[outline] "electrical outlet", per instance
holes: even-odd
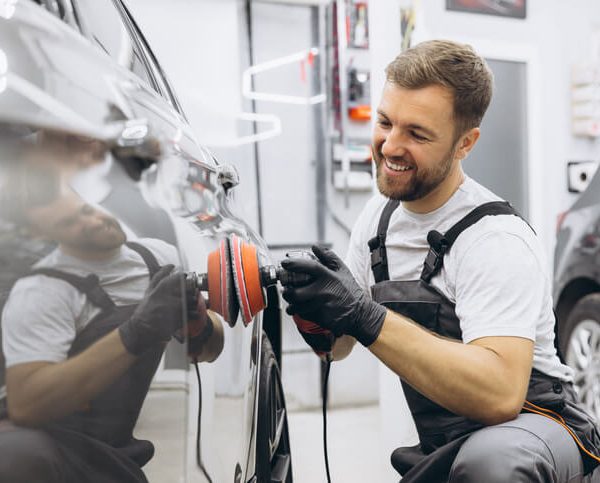
[[[594,161],[569,161],[567,167],[568,191],[574,193],[581,193],[586,189],[590,181],[594,175],[598,167],[598,162]]]

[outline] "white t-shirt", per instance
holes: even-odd
[[[535,342],[533,367],[549,375],[568,381],[572,381],[572,370],[559,361],[554,346],[554,319],[551,296],[551,284],[541,244],[532,229],[519,217],[512,215],[497,215],[485,217],[462,232],[444,258],[443,268],[430,283],[455,304],[455,311],[460,323],[464,344],[486,336],[510,336],[527,338]],[[386,242],[390,279],[404,281],[419,279],[428,250],[427,235],[429,231],[436,230],[443,234],[474,208],[486,202],[501,200],[497,196],[467,176],[464,182],[449,200],[440,208],[427,214],[418,214],[408,211],[401,203],[391,216]],[[367,204],[359,217],[353,230],[346,262],[360,285],[369,292],[374,280],[370,265],[370,255],[367,243],[376,233],[380,215],[388,199],[378,193]]]
[[[100,311],[84,294],[67,282],[57,278],[36,274],[18,280],[12,289],[2,314],[3,349],[7,367],[17,364],[37,361],[60,362],[66,359],[69,350],[76,336]],[[57,249],[38,262],[33,268],[51,268],[82,276],[93,273],[98,276],[102,287],[117,306],[134,304],[140,301],[149,283],[148,269],[142,257],[135,251],[124,245],[113,259],[98,262],[84,261],[70,256]],[[180,265],[178,254],[175,247],[157,239],[141,239],[136,241],[151,251],[160,265],[171,264]]]

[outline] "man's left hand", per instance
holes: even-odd
[[[284,259],[280,264],[287,271],[311,275],[311,282],[301,286],[286,286],[282,296],[290,304],[287,309],[289,315],[297,314],[302,318],[330,330],[338,337],[345,334],[350,335],[366,346],[372,344],[378,336],[387,312],[383,306],[371,300],[357,283],[349,270],[340,258],[331,250],[317,246],[311,248],[319,261],[299,258]]]

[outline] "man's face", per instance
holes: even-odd
[[[453,98],[451,92],[443,86],[433,85],[418,89],[407,89],[387,82],[384,88],[380,104],[377,111],[377,119],[373,133],[372,150],[377,172],[377,184],[381,193],[390,198],[412,203],[420,208],[416,211],[427,212],[430,199],[436,196],[436,192],[447,189],[452,177],[460,168],[460,161],[457,151],[453,115]]]
[[[29,223],[35,232],[43,237],[56,241],[72,253],[80,255],[88,254],[92,255],[110,252],[119,247],[126,241],[126,236],[118,221],[113,217],[84,202],[75,192],[69,191],[47,205],[31,209],[28,214]]]

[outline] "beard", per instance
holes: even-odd
[[[435,190],[448,176],[452,168],[454,156],[456,152],[456,145],[453,145],[440,161],[436,163],[429,169],[423,168],[418,168],[415,163],[402,158],[388,158],[393,162],[404,162],[411,166],[410,177],[408,180],[400,180],[389,177],[385,174],[383,170],[385,159],[381,151],[373,146],[373,158],[376,163],[376,178],[378,190],[385,196],[391,199],[408,202],[422,199]]]
[[[118,248],[126,242],[127,237],[119,222],[114,218],[107,216],[103,219],[102,225],[97,226],[90,230],[84,232],[84,236],[81,242],[81,248],[84,248],[89,251],[110,251]]]

